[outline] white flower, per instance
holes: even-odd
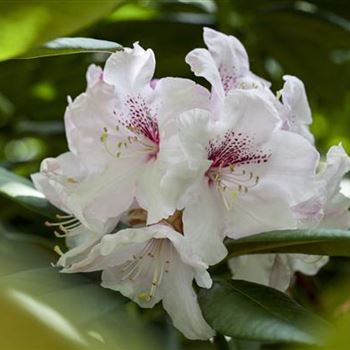
[[[320,227],[328,228],[349,229],[350,227],[350,199],[341,193],[340,183],[342,179],[347,172],[350,171],[350,159],[343,147],[340,145],[331,147],[327,154],[327,160],[324,169],[321,171],[319,176],[326,182],[326,191],[327,189],[326,202],[323,210],[324,212],[324,217],[320,224]]]
[[[102,286],[118,291],[135,302],[142,307],[150,308],[160,301],[162,301],[164,309],[169,313],[175,326],[189,339],[207,339],[213,336],[214,332],[204,320],[198,303],[196,294],[192,286],[194,278],[198,285],[205,288],[210,288],[212,283],[211,279],[207,271],[207,267],[188,247],[185,243],[184,236],[165,222],[141,228],[129,229],[122,230],[114,234],[105,235],[99,244],[94,247],[87,258],[62,271],[64,272],[97,271],[102,269]]]
[[[257,76],[250,71],[248,55],[242,43],[236,38],[230,35],[226,35],[210,28],[204,28],[203,33],[203,38],[208,49],[193,49],[186,57],[186,61],[190,66],[195,75],[206,78],[212,87],[212,106],[213,110],[220,108],[226,94],[233,89],[260,89],[263,94],[271,94],[269,89],[270,83]]]
[[[307,200],[296,205],[293,209],[299,221],[299,227],[318,227],[325,228],[350,229],[350,199],[340,192],[340,184],[343,177],[350,169],[350,159],[341,145],[331,147],[327,154],[327,159],[325,163],[321,163],[319,171],[317,175],[318,180],[321,185],[319,193]]]
[[[314,275],[328,262],[329,258],[324,256],[324,257],[312,255],[294,254],[257,254],[255,255],[247,255],[233,258],[229,260],[229,266],[232,272],[234,279],[240,279],[265,285],[279,290],[284,292],[289,288],[295,272],[300,272],[306,275],[310,276]]]
[[[180,115],[178,136],[182,151],[183,160],[186,164],[181,175],[172,173],[171,166],[163,181],[179,185],[178,207],[184,208],[183,220],[185,228],[190,226],[187,236],[193,235],[198,254],[210,264],[215,262],[215,252],[223,241],[222,224],[226,225],[226,234],[230,237],[235,238],[276,229],[289,229],[296,228],[297,222],[290,207],[300,202],[301,198],[308,199],[314,192],[315,171],[319,156],[314,147],[302,137],[294,133],[278,130],[280,121],[276,110],[254,90],[232,90],[225,98],[224,107],[218,121],[214,121],[209,112],[197,109]]]
[[[282,98],[283,108],[281,111],[281,116],[284,123],[283,128],[299,134],[303,136],[312,143],[314,143],[314,138],[309,129],[309,126],[312,122],[311,110],[310,109],[307,98],[304,85],[302,81],[296,77],[288,75],[286,75],[282,78],[285,80],[284,86],[280,92]]]
[[[136,43],[133,49],[126,49],[111,55],[107,61],[104,70],[95,66],[90,67],[87,74],[88,86],[85,92],[69,103],[65,116],[65,123],[70,155],[75,160],[64,166],[70,180],[63,182],[51,172],[51,168],[41,172],[40,180],[44,195],[47,187],[44,182],[50,182],[50,186],[54,186],[53,181],[57,180],[62,191],[74,198],[75,207],[68,210],[81,221],[89,216],[97,217],[102,223],[117,218],[130,206],[135,196],[140,204],[149,211],[147,220],[151,223],[169,215],[176,209],[161,197],[160,182],[163,170],[163,159],[169,159],[169,153],[174,153],[175,144],[171,142],[171,137],[175,132],[174,118],[182,112],[208,103],[208,94],[205,89],[187,79],[168,78],[160,79],[151,88],[151,81],[155,67],[155,59],[152,51],[143,49]],[[77,177],[73,175],[80,172],[80,168],[84,169],[84,176]],[[44,161],[43,169],[50,162],[55,160]]]
[[[203,49],[193,49],[186,57],[186,62],[190,65],[192,70],[197,76],[201,76],[207,79],[211,84],[215,94],[222,98],[231,90],[237,88],[249,88],[256,87],[260,85],[269,85],[266,81],[256,76],[250,71],[248,55],[242,43],[235,37],[221,33],[210,28],[204,28],[203,35],[203,39],[209,50]]]
[[[314,227],[340,229],[350,229],[350,199],[343,195],[340,191],[340,183],[343,177],[350,169],[350,159],[344,150],[342,146],[332,146],[327,155],[327,160],[317,175],[323,190],[310,199],[295,206],[294,209],[299,220],[299,227],[304,228]],[[259,254],[232,258],[229,262],[229,266],[235,279],[242,279],[270,286],[277,289],[284,291],[288,288],[296,271],[300,272],[307,275],[315,275],[319,270],[323,266],[328,262],[329,258],[325,256],[320,256],[297,254]]]
[[[85,204],[93,202],[96,198],[96,192],[93,190],[96,183],[95,176],[90,176],[86,168],[80,164],[78,159],[71,153],[67,152],[55,158],[48,158],[42,162],[40,172],[32,175],[32,179],[36,188],[43,193],[50,202],[66,214],[57,214],[57,222],[47,222],[46,225],[55,229],[56,236],[66,238],[66,243],[70,250],[61,256],[58,265],[65,266],[79,260],[87,254],[89,250],[100,238],[103,234],[108,233],[117,225],[118,218],[111,218],[107,221],[103,220]]]

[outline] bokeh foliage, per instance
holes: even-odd
[[[68,95],[75,97],[85,89],[85,71],[90,63],[102,64],[108,55],[104,53],[89,53],[27,60],[18,58],[28,49],[60,36],[73,35],[113,41],[126,47],[138,40],[142,46],[154,49],[157,60],[156,77],[170,76],[193,77],[184,60],[186,53],[196,47],[203,47],[202,36],[202,26],[210,26],[235,35],[244,43],[250,56],[252,71],[271,81],[275,90],[281,89],[283,73],[297,75],[305,82],[314,117],[313,131],[319,148],[324,155],[330,145],[341,142],[350,153],[350,2],[343,0],[280,1],[276,0],[156,0],[133,1],[121,0],[97,1],[54,1],[14,0],[0,2],[0,99],[0,165],[17,173],[26,176],[38,170],[42,159],[49,156],[55,156],[67,150],[64,134],[63,116]],[[316,279],[297,276],[294,297],[319,313],[330,313],[328,304],[321,297],[325,282],[333,284],[349,274],[350,265],[344,258],[333,259]],[[49,237],[52,233],[43,227],[41,217],[34,217],[30,212],[0,197],[0,220],[12,229]],[[211,349],[212,344],[197,342],[187,342],[183,341],[183,347],[190,349]],[[255,343],[232,342],[232,348],[245,349],[257,349]],[[347,303],[346,298],[334,297],[333,310]],[[169,328],[167,339],[175,339],[180,336]],[[170,349],[179,349],[174,341],[166,345]],[[164,317],[159,309],[155,309],[154,314]],[[8,296],[2,295],[0,299],[7,300]],[[10,300],[7,305],[9,309],[13,304]]]

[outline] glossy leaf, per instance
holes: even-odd
[[[19,58],[35,58],[42,57],[63,55],[72,54],[94,52],[98,52],[111,53],[122,49],[122,46],[112,41],[100,40],[89,38],[84,38],[76,37],[74,38],[59,38],[49,42],[40,47],[31,49]]]
[[[84,1],[86,2],[64,0],[62,1],[29,0],[25,1],[2,1],[0,4],[0,45],[1,49],[0,56],[0,61],[14,57],[23,53],[32,47],[40,45],[57,37],[67,35],[91,24],[107,14],[123,1],[119,0],[99,1]]]
[[[204,316],[209,324],[220,333],[237,339],[256,340],[275,342],[291,342],[313,344],[322,342],[320,334],[324,335],[323,332],[328,330],[327,323],[304,308],[291,299],[286,295],[274,289],[257,284],[239,280],[223,281],[218,279],[210,290],[201,290],[199,294],[199,300]],[[323,333],[317,333],[320,329]]]
[[[57,258],[52,250],[48,250],[44,245],[19,239],[11,233],[5,234],[2,229],[0,236],[0,305],[2,311],[0,315],[0,326],[2,330],[1,348],[8,349],[126,349],[159,349],[149,331],[145,329],[142,321],[134,316],[123,298],[117,293],[102,288],[91,278],[77,274],[60,274],[57,268],[50,266]]]
[[[247,254],[258,253],[298,253],[335,256],[350,256],[350,231],[346,230],[330,229],[309,229],[305,230],[296,230],[274,231],[247,237],[235,240],[229,240],[227,244],[230,257]]]
[[[35,189],[32,184],[29,180],[23,177],[17,175],[3,168],[0,168],[0,195],[4,196],[14,201],[28,209],[47,217],[53,217],[54,213],[58,212],[45,198],[43,194]]]

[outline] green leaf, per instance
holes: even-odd
[[[254,340],[274,342],[289,342],[313,344],[319,344],[322,340],[319,334],[327,333],[328,327],[326,322],[305,309],[287,296],[287,295],[274,289],[257,284],[239,280],[225,281],[221,280],[215,282],[213,286],[210,290],[206,290],[202,289],[199,294],[199,300],[204,317],[211,326],[220,333],[238,339]],[[318,334],[321,329],[323,333]]]
[[[25,59],[42,57],[63,55],[80,53],[95,52],[99,52],[112,53],[118,50],[122,50],[122,46],[114,42],[110,41],[93,39],[89,38],[82,38],[77,37],[73,38],[59,38],[49,42],[43,45],[42,47],[34,48],[28,51],[23,55],[18,58],[25,58]]]
[[[51,266],[50,262],[54,262],[58,259],[45,245],[19,239],[11,233],[4,233],[0,226],[0,309],[1,347],[5,349],[106,349],[125,349],[142,350],[159,349],[149,329],[145,327],[141,318],[136,316],[130,306],[120,294],[103,288],[88,275],[72,274],[60,274],[57,268]]]
[[[54,213],[58,213],[58,209],[55,209],[45,198],[43,194],[35,189],[32,184],[29,180],[23,177],[17,175],[3,168],[0,168],[0,195],[4,196],[14,201],[28,209],[40,214],[46,217],[50,218],[54,216]]]
[[[268,232],[247,237],[235,240],[229,240],[227,246],[230,257],[246,254],[261,253],[298,253],[333,256],[350,256],[350,231],[346,230],[330,229],[309,229],[305,230],[289,230]]]
[[[0,1],[0,61],[8,59],[21,54],[31,48],[42,44],[57,37],[64,36],[74,32],[93,23],[106,15],[114,9],[117,5],[122,3],[122,0],[83,1],[69,0],[56,1],[38,0],[29,0],[25,1]]]

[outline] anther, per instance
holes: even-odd
[[[64,254],[61,249],[58,245],[56,245],[54,246],[54,250],[58,255],[62,256]]]

